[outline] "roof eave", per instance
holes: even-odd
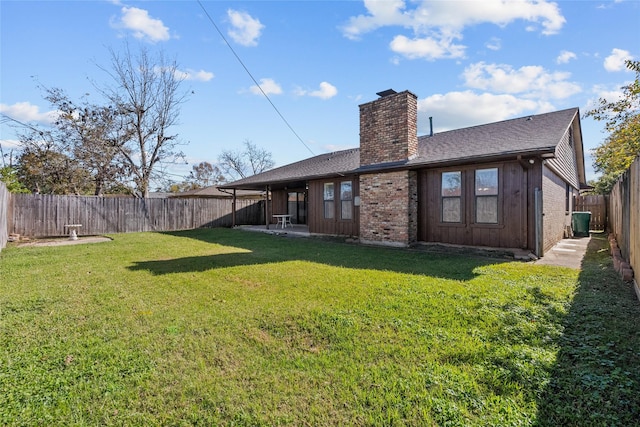
[[[264,191],[267,186],[282,185],[303,181],[317,180],[338,177],[342,177],[356,174],[358,170],[348,170],[350,171],[338,172],[334,172],[316,175],[309,175],[277,180],[268,180],[243,184],[244,183],[236,184],[232,183],[218,187],[224,189],[234,189],[253,190]]]
[[[482,156],[474,155],[462,157],[458,157],[453,159],[429,160],[409,162],[407,166],[413,169],[420,169],[426,167],[438,167],[453,166],[472,163],[484,163],[501,161],[522,158],[532,158],[536,157],[545,158],[551,158],[555,157],[555,153],[556,145],[547,147],[528,150],[517,150],[506,152],[489,154]]]

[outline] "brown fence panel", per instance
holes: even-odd
[[[34,238],[66,235],[67,231],[64,225],[81,224],[79,234],[90,235],[150,231],[172,231],[208,227],[232,227],[232,200],[211,198],[177,198],[147,199],[116,197],[71,196],[14,194],[11,232]],[[260,224],[263,220],[262,201],[239,199],[236,203],[236,224]]]
[[[640,285],[640,281],[638,278],[640,275],[640,156],[636,158],[629,171],[630,179],[630,229],[629,233],[630,237],[630,263],[636,275],[636,283]]]
[[[0,180],[0,251],[6,246],[8,239],[8,222],[9,210],[10,194],[5,184]]]
[[[640,157],[637,157],[629,169],[621,177],[612,190],[609,197],[609,226],[611,231],[615,236],[623,256],[631,265],[637,278],[640,273]]]
[[[603,231],[606,229],[607,221],[607,205],[605,196],[601,195],[579,195],[575,199],[574,211],[583,212],[591,212],[591,221],[590,219],[589,229],[593,231]]]

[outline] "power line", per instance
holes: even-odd
[[[230,50],[260,91],[283,121],[291,131],[310,153],[315,156],[315,154],[298,134],[262,88],[250,71],[236,52],[226,38],[215,22],[204,7],[201,1],[196,0],[211,23],[225,43]]]
[[[0,124],[4,124],[10,122],[14,122],[22,126],[23,127],[28,128],[34,131],[39,132],[43,132],[31,125],[22,122],[3,113],[1,114],[0,115]]]

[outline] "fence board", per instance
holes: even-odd
[[[72,196],[17,194],[13,196],[12,220],[9,232],[33,238],[59,236],[66,235],[65,224],[83,224],[79,234],[90,235],[150,231],[173,231],[206,227],[232,227],[232,200],[211,198],[181,198],[147,199],[116,197]],[[262,200],[238,199],[236,203],[236,224],[263,224],[263,204]]]
[[[612,190],[609,197],[609,221],[610,229],[616,238],[619,247],[624,258],[628,260],[634,271],[637,282],[640,274],[640,157],[637,157],[629,169],[621,177]]]
[[[604,195],[580,195],[575,198],[575,203],[574,210],[578,212],[591,212],[591,218],[589,228],[592,231],[603,231],[606,229],[607,221],[607,204]]]
[[[640,156],[636,158],[629,171],[630,193],[630,225],[629,232],[630,240],[629,261],[635,273],[636,283],[640,285],[640,197]]]

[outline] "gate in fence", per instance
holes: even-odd
[[[575,197],[574,204],[574,211],[581,212],[591,212],[591,218],[589,228],[592,231],[603,231],[606,229],[607,221],[607,203],[604,195],[581,195]]]

